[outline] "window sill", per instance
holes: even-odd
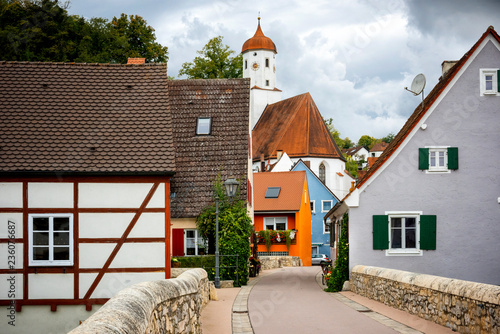
[[[423,255],[423,251],[418,249],[389,249],[391,250],[386,250],[386,256],[421,256]]]
[[[425,171],[427,175],[428,174],[446,174],[451,173],[451,169],[431,170],[430,169]]]

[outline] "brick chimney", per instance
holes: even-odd
[[[128,58],[128,60],[127,64],[145,64],[145,58]]]

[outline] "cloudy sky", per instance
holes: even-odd
[[[424,93],[429,92],[441,76],[441,63],[445,60],[459,60],[492,24],[500,33],[500,1],[496,0],[289,0],[141,0],[70,0],[69,12],[86,18],[103,17],[110,19],[123,13],[140,15],[155,29],[158,43],[169,47],[168,75],[176,77],[182,64],[193,60],[197,53],[211,38],[221,35],[225,44],[239,53],[244,42],[255,33],[259,11],[264,34],[272,39],[277,47],[277,85],[283,92],[283,99],[309,91],[324,118],[332,118],[342,137],[347,137],[356,142],[364,133],[379,138],[391,133],[397,133],[421,100],[421,96],[416,96],[404,90],[418,73],[422,73],[428,78]]]

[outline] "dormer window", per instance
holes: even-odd
[[[211,133],[212,118],[210,117],[200,117],[197,119],[196,134],[197,135],[210,135]]]

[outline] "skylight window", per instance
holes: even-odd
[[[278,198],[280,191],[281,188],[279,187],[268,187],[265,196],[265,198]]]
[[[197,120],[196,135],[210,135],[211,133],[211,125],[212,121],[211,117],[199,117]]]

